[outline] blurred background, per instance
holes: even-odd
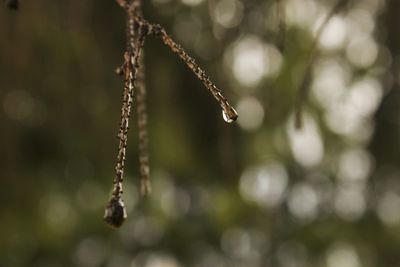
[[[144,267],[256,267],[260,266],[287,267],[327,267],[400,266],[400,104],[400,36],[399,27],[400,1],[378,0],[350,1],[329,21],[316,47],[320,53],[313,66],[309,100],[305,107],[304,128],[297,132],[293,126],[293,114],[296,92],[308,61],[313,40],[319,26],[335,4],[334,0],[284,0],[286,31],[284,52],[277,49],[282,36],[275,0],[161,0],[143,1],[146,19],[162,24],[204,68],[241,115],[236,123],[228,124],[223,121],[219,106],[198,80],[173,53],[158,40],[146,39],[145,55],[153,193],[143,200],[138,193],[137,127],[132,127],[129,135],[125,189],[125,200],[129,217],[120,229],[112,230],[103,221],[104,208],[110,195],[117,150],[117,132],[120,115],[122,81],[113,72],[122,62],[125,40],[124,13],[113,0],[59,1],[22,1],[19,12],[0,7],[0,266],[61,267],[65,266]]]

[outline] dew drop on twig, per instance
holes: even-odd
[[[222,115],[225,122],[230,123],[234,122],[234,120],[235,122],[238,116],[236,111],[231,107],[228,111],[227,113],[224,109],[222,112]]]

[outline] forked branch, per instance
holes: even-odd
[[[126,32],[127,46],[122,66],[117,68],[116,73],[124,77],[124,87],[123,100],[121,112],[121,122],[118,136],[119,142],[117,161],[115,169],[114,185],[111,198],[106,208],[104,218],[107,223],[114,227],[120,227],[127,216],[122,196],[123,191],[122,186],[127,144],[129,119],[131,112],[131,108],[135,89],[136,93],[138,122],[139,152],[139,165],[141,180],[141,191],[143,195],[148,194],[151,190],[149,178],[150,174],[148,148],[147,118],[145,98],[146,94],[144,82],[144,70],[140,63],[142,59],[142,50],[145,38],[149,35],[153,35],[160,38],[174,53],[180,57],[189,68],[211,93],[221,106],[223,113],[223,118],[228,122],[232,122],[236,120],[238,115],[234,108],[230,105],[219,89],[211,81],[209,77],[184,50],[183,48],[172,39],[160,25],[150,23],[142,18],[140,4],[140,0],[134,0],[130,1],[122,0],[116,0],[119,5],[126,10],[127,23],[126,21],[127,28]]]
[[[126,11],[126,51],[125,51],[122,65],[116,69],[116,73],[124,78],[123,98],[122,103],[120,124],[117,137],[119,140],[117,160],[113,182],[113,188],[110,200],[105,210],[104,219],[107,223],[113,227],[117,227],[121,226],[127,216],[125,206],[122,198],[123,190],[124,171],[128,138],[129,121],[134,97],[134,90],[136,90],[137,110],[138,119],[139,155],[139,164],[141,180],[141,193],[145,195],[151,192],[151,188],[149,179],[150,171],[149,165],[148,144],[147,119],[146,106],[146,93],[144,81],[144,72],[142,51],[145,39],[148,35],[153,35],[160,38],[164,44],[168,46],[175,54],[179,56],[196,76],[205,86],[219,103],[223,112],[223,118],[228,122],[232,122],[236,120],[238,115],[234,108],[230,105],[219,89],[211,81],[209,77],[184,50],[183,48],[172,39],[160,25],[150,23],[142,18],[141,4],[141,0],[115,0]],[[19,0],[5,0],[6,5],[10,8],[14,9],[18,9],[19,5]]]

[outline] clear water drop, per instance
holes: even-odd
[[[229,110],[225,111],[225,110],[222,111],[222,115],[225,122],[230,123],[235,122],[238,117],[238,115],[235,109],[231,107],[230,106]]]
[[[225,122],[230,123],[232,123],[234,120],[229,117],[225,111],[222,111],[222,115]]]

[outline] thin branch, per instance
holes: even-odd
[[[144,80],[144,67],[145,66],[141,65],[138,75],[138,84],[136,92],[137,112],[137,118],[139,149],[139,168],[141,180],[141,187],[140,185],[142,195],[146,195],[151,192],[150,173],[149,160],[148,137],[148,130],[147,123],[148,121],[146,109],[146,90]],[[143,62],[143,60],[140,61]]]
[[[278,49],[282,52],[283,52],[285,48],[286,34],[286,22],[285,9],[285,5],[284,0],[276,0],[276,5],[278,21],[279,21],[278,28],[279,31],[278,36]]]
[[[139,61],[140,59],[140,67],[138,71],[138,85],[136,89],[137,115],[138,137],[139,161],[140,183],[140,190],[142,195],[147,195],[151,192],[150,173],[149,153],[148,142],[148,121],[146,107],[146,93],[145,80],[144,55],[142,52]],[[143,31],[148,31],[147,27],[139,27],[140,31],[139,35],[145,36],[148,33]],[[136,13],[131,11],[131,16],[137,15],[142,16],[142,13],[140,9],[136,9]]]
[[[310,56],[304,72],[304,74],[297,91],[296,103],[295,108],[295,128],[300,129],[302,128],[303,122],[302,114],[304,105],[307,100],[309,91],[309,86],[311,79],[311,72],[313,64],[318,55],[318,51],[317,46],[319,40],[324,30],[333,16],[340,11],[340,10],[347,2],[347,0],[338,0],[332,8],[320,26],[314,38],[312,43]]]
[[[193,58],[188,55],[181,45],[177,44],[166,32],[159,24],[154,24],[149,22],[141,17],[142,16],[132,15],[132,19],[139,24],[139,29],[141,29],[146,36],[151,34],[161,39],[165,45],[169,47],[171,51],[178,55],[189,68],[211,93],[221,106],[224,115],[224,119],[229,123],[235,121],[238,117],[236,110],[230,105],[226,97],[223,96],[221,90],[217,88],[215,84],[211,81],[209,77],[201,67],[197,64]],[[122,68],[117,68],[116,72],[119,73]]]
[[[124,82],[123,101],[121,111],[121,121],[118,135],[119,141],[117,161],[115,169],[115,176],[113,182],[114,185],[111,198],[106,208],[104,218],[108,224],[114,227],[120,227],[127,216],[122,197],[123,191],[122,187],[128,137],[129,121],[134,93],[134,88],[136,88],[137,75],[139,67],[140,54],[142,49],[145,35],[140,33],[138,29],[137,23],[134,22],[129,14],[127,14],[127,23],[128,27],[127,34],[127,40],[130,40],[127,45],[127,50],[124,55],[124,62],[123,66]],[[132,40],[132,35],[136,34],[137,38],[136,40]]]
[[[122,198],[123,190],[122,188],[123,184],[124,167],[126,156],[126,150],[128,138],[129,119],[130,117],[134,85],[133,82],[135,78],[132,71],[133,67],[130,59],[131,55],[126,51],[124,58],[125,58],[124,82],[123,101],[121,111],[121,121],[118,135],[119,141],[117,160],[115,168],[115,176],[113,182],[113,187],[112,196],[106,208],[104,218],[108,224],[114,227],[120,227],[127,216],[126,211]]]
[[[210,92],[218,102],[222,109],[225,121],[230,122],[236,121],[238,115],[235,109],[231,106],[227,100],[222,94],[220,90],[216,86],[210,79],[208,75],[199,66],[192,57],[189,56],[182,47],[173,40],[160,25],[152,24],[151,31],[154,35],[160,38],[166,46],[167,45],[171,50],[171,51],[178,55],[189,68],[204,85]]]

